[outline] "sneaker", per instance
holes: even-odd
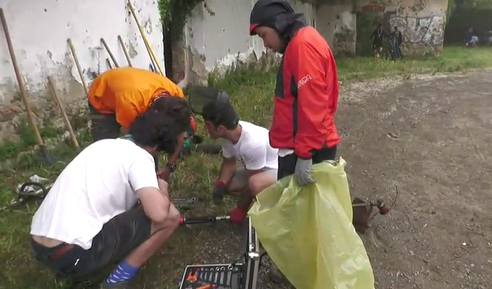
[[[130,282],[128,281],[122,281],[117,283],[111,284],[104,281],[100,286],[100,289],[112,289],[110,288],[117,289],[131,289]]]

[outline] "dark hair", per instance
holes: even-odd
[[[226,129],[231,130],[236,128],[239,122],[239,118],[234,108],[231,103],[227,100],[219,101],[221,100],[215,100],[217,101],[212,101],[205,104],[202,109],[202,115],[205,121],[209,121],[213,123],[216,127],[221,125],[225,127]]]
[[[154,100],[150,105],[149,110],[153,110],[159,113],[169,116],[175,120],[177,126],[180,127],[177,129],[185,131],[190,125],[191,112],[187,102],[184,98],[172,96],[161,96]]]
[[[183,125],[179,123],[176,119],[171,116],[152,110],[147,110],[147,111],[137,116],[129,128],[129,134],[131,134],[135,143],[142,146],[157,147],[157,151],[173,154],[176,148],[178,135],[184,132]],[[187,120],[187,125],[189,122],[189,117]]]

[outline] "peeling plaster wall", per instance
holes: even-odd
[[[388,29],[397,25],[402,32],[404,37],[403,51],[407,53],[431,53],[438,54],[442,51],[444,39],[444,34],[446,22],[446,14],[448,6],[448,0],[382,0],[378,1],[374,1],[360,5],[358,9],[362,11],[372,11],[380,13],[384,23]]]
[[[320,33],[327,41],[335,54],[355,54],[356,42],[356,14],[352,12],[353,4],[339,4],[335,5],[329,4],[322,4],[318,6],[316,14],[317,22],[316,27]]]
[[[88,85],[91,81],[94,73],[99,73],[107,70],[106,59],[110,57],[102,47],[99,39],[104,38],[121,67],[127,65],[122,49],[117,40],[117,35],[121,36],[131,56],[132,66],[148,69],[150,60],[133,18],[128,12],[125,0],[95,0],[73,1],[44,0],[30,1],[0,0],[0,5],[4,10],[19,67],[22,73],[28,92],[28,97],[32,105],[38,109],[38,115],[42,117],[51,100],[47,93],[47,76],[51,75],[54,79],[62,101],[69,104],[86,98],[79,75],[67,44],[68,37],[72,40],[79,61],[83,69],[84,79]],[[15,119],[24,109],[21,102],[19,89],[3,32],[1,32],[0,45],[0,137],[12,129],[12,123],[4,123]],[[139,21],[147,35],[148,40],[163,68],[164,59],[162,30],[156,0],[134,0],[133,2]]]
[[[242,61],[258,59],[265,51],[262,40],[257,36],[251,37],[248,32],[250,12],[256,2],[255,0],[229,0],[225,6],[223,0],[207,0],[207,5],[213,13],[209,13],[202,4],[196,7],[184,30],[184,40],[179,50],[184,54],[183,61],[185,68],[184,73],[177,70],[179,85],[203,83],[206,81],[206,74],[215,69],[219,70],[232,64],[238,59]],[[293,7],[298,13],[304,13],[309,23],[315,23],[315,10],[313,4],[306,4],[299,1],[292,1]],[[174,49],[173,57],[178,54]]]

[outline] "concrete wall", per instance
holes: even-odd
[[[30,1],[10,0],[0,0],[0,6],[4,11],[20,69],[28,89],[29,99],[35,107],[50,101],[46,90],[47,76],[51,75],[54,79],[63,101],[69,103],[85,98],[80,79],[67,44],[67,38],[72,39],[86,82],[90,82],[94,74],[107,70],[106,60],[109,56],[102,47],[100,39],[104,38],[120,65],[127,65],[123,52],[117,41],[117,36],[121,35],[130,53],[134,67],[148,68],[150,61],[134,20],[126,8],[126,0],[95,0],[73,1],[43,0]],[[0,122],[0,135],[9,127],[3,122],[12,120],[14,116],[23,111],[17,82],[3,32],[0,38]],[[148,39],[163,67],[163,55],[162,32],[156,0],[133,0],[134,6]],[[42,117],[45,109],[40,109],[38,114]]]
[[[379,1],[363,2],[358,5],[358,11],[372,11],[380,13],[384,23],[388,28],[398,26],[404,37],[404,42],[403,49],[408,53],[440,53],[443,46],[446,17],[448,5],[448,0],[381,0]]]
[[[356,15],[353,11],[353,4],[320,4],[316,12],[317,24],[316,28],[324,37],[330,45],[335,54],[355,54],[356,44]]]
[[[173,79],[183,85],[190,83],[203,83],[206,79],[207,72],[225,67],[232,64],[237,60],[256,59],[260,57],[265,51],[262,40],[258,37],[251,37],[248,30],[249,26],[249,15],[256,0],[229,0],[225,6],[223,0],[207,0],[207,9],[203,4],[196,7],[190,20],[185,28],[184,39],[180,46],[173,50],[173,58],[175,54],[176,65],[174,65],[174,74],[178,76]],[[314,24],[316,16],[314,5],[292,0],[293,8],[300,13],[304,13],[308,21]]]

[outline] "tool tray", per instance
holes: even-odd
[[[208,264],[206,265],[189,265],[186,267],[178,289],[240,289],[242,274],[242,264]]]

